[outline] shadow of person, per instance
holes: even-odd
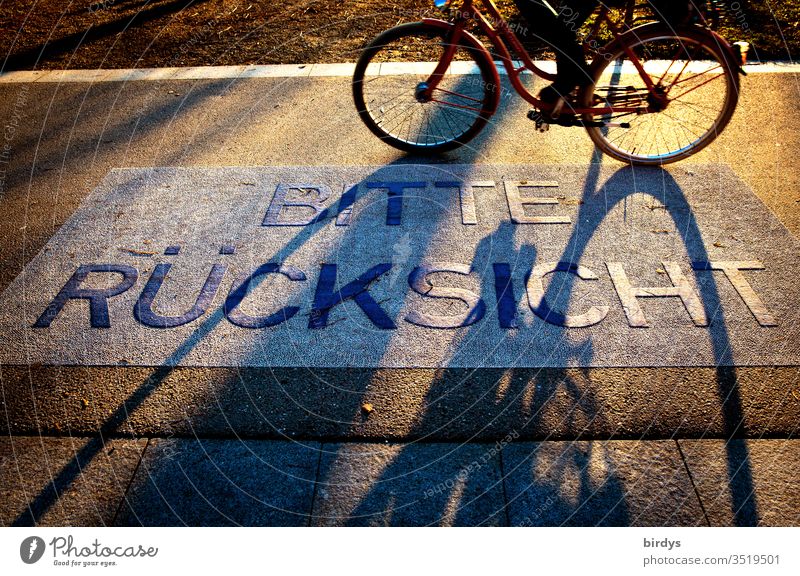
[[[500,377],[492,373],[491,385],[486,383],[484,370],[461,370],[457,378],[450,374],[456,367],[437,371],[429,386],[412,434],[416,440],[424,440],[433,435],[467,441],[477,436],[458,423],[478,421],[481,431],[493,427],[489,437],[498,437],[510,428],[495,425],[510,408],[517,410],[526,404],[514,400],[531,396],[531,386],[541,402],[526,415],[529,426],[543,423],[548,401],[563,389],[573,402],[573,409],[561,413],[576,430],[574,416],[583,413],[591,424],[605,417],[584,378],[577,380],[575,370],[556,368],[547,372],[540,370],[532,378],[529,370],[512,368]],[[661,169],[621,168],[601,184],[601,166],[592,164],[589,169],[576,222],[559,259],[565,267],[579,265],[589,244],[612,211],[637,193],[652,196],[673,222],[690,262],[705,264],[710,258],[700,227],[685,194],[668,171]],[[464,523],[475,519],[468,508],[486,493],[485,479],[470,474],[476,460],[468,460],[449,478],[439,480],[437,493],[447,496],[434,501],[424,496],[430,492],[422,489],[422,500],[402,504],[407,513],[398,513],[396,498],[387,488],[395,479],[408,476],[411,457],[404,454],[415,449],[412,444],[401,448],[347,520],[348,524],[383,522],[394,524],[414,523],[413,510],[422,506],[438,509],[438,516],[427,510],[425,516],[428,523],[446,518]],[[717,285],[711,275],[695,279],[709,320],[708,335],[716,370],[716,382],[723,420],[723,432],[727,438],[741,435],[744,418],[730,338]],[[586,456],[576,453],[566,457],[569,464],[555,470],[579,469],[583,475],[576,492],[582,498],[566,498],[562,501],[553,492],[547,496],[554,509],[567,508],[566,516],[538,515],[553,523],[607,523],[623,525],[639,518],[627,507],[625,487],[613,474],[600,485],[603,499],[613,505],[593,509],[585,504],[599,489],[590,487],[590,468]],[[727,460],[735,525],[755,525],[758,519],[748,450],[728,445]],[[537,321],[562,322],[564,317],[547,303],[567,301],[576,289],[577,274],[559,274],[545,290],[537,311]],[[502,223],[495,232],[481,241],[474,256],[474,267],[486,271],[498,245],[510,246],[515,234],[511,225]],[[510,321],[508,310],[502,304],[508,288],[500,283],[494,293],[484,285],[482,301],[495,303],[486,321]],[[568,349],[565,365],[588,366],[594,355],[591,338]],[[523,246],[509,258],[508,275],[514,270],[526,270],[535,263],[535,247]],[[481,413],[474,406],[485,405],[489,389],[498,397],[510,399],[502,409]],[[475,323],[466,327],[458,337],[462,346],[468,346],[485,324]],[[454,445],[439,458],[452,458],[459,448]],[[530,467],[536,471],[538,463],[535,450],[530,456]],[[486,523],[497,521],[497,512],[482,519]],[[513,296],[509,300],[516,303],[519,297]]]
[[[602,417],[590,390],[575,380],[572,373],[564,369],[462,368],[456,359],[450,367],[434,372],[410,435],[413,443],[393,447],[392,457],[347,517],[329,520],[348,525],[500,525],[508,523],[504,502],[492,498],[505,481],[501,460],[501,448],[524,433],[527,426],[537,428],[550,400],[563,391],[572,407],[563,417],[563,427],[572,428],[579,419],[582,425]],[[547,501],[547,507],[514,522],[533,525],[625,525],[630,521],[623,486],[612,466],[605,466],[598,481],[598,467],[590,459],[610,460],[602,445],[571,446],[546,463],[535,450],[517,464],[512,472],[522,473],[527,466],[534,475],[533,489]],[[524,299],[515,287],[521,285],[536,262],[537,250],[532,244],[517,241],[517,226],[506,220],[477,244],[472,261],[473,272],[485,279],[481,286],[481,300],[486,306],[486,313],[464,314],[464,325],[453,332],[460,349],[479,349],[483,359],[490,363],[493,354],[506,348],[512,340],[522,338],[534,342],[537,336],[521,332],[519,306]],[[569,364],[585,365],[592,362],[592,341],[585,341],[566,352]],[[456,440],[444,445],[421,444],[430,438]],[[527,357],[518,359],[528,367],[543,359]],[[503,438],[494,444],[473,441]],[[416,490],[400,490],[403,485],[412,485]],[[527,354],[540,354],[536,349],[528,348]],[[489,339],[483,331],[490,330]]]
[[[254,430],[291,440],[302,432],[301,427],[312,415],[321,420],[331,414],[320,414],[322,392],[310,393],[309,389],[333,388],[337,384],[318,377],[312,382],[306,376],[295,382],[269,377],[270,368],[263,368],[263,355],[275,339],[291,340],[299,331],[257,330],[252,325],[248,335],[261,336],[240,362],[242,370],[221,371],[222,376],[209,375],[212,385],[203,404],[211,409],[195,412],[174,426],[176,436],[194,437],[199,434],[225,435],[238,438],[240,434],[252,435]],[[169,382],[184,363],[221,327],[226,326],[236,305],[229,305],[231,294],[236,293],[239,301],[259,287],[270,286],[270,275],[253,273],[246,285],[234,277],[245,271],[232,269],[223,272],[226,284],[218,281],[209,292],[200,275],[196,286],[185,285],[184,305],[191,306],[191,298],[197,298],[192,309],[199,313],[161,318],[165,324],[150,323],[149,327],[155,330],[177,327],[183,331],[168,350],[168,355],[161,366],[153,367],[144,380],[131,386],[132,390],[97,424],[99,434],[75,453],[74,458],[53,476],[16,519],[14,525],[36,525],[62,493],[79,478],[82,469],[103,450],[105,438],[115,435],[135,435],[141,432],[131,425],[129,418],[157,395],[165,382]],[[351,209],[353,199],[343,193],[323,218],[298,228],[284,228],[286,241],[274,245],[274,251],[259,253],[258,258],[277,266],[293,260],[323,229],[333,227],[343,205]],[[357,202],[371,206],[372,212],[390,212],[386,205],[397,204],[385,190],[368,185],[397,178],[395,163],[390,163],[364,175]],[[369,225],[381,227],[384,239],[397,239],[402,232],[399,226],[384,230],[380,223],[358,221],[342,231],[342,243],[359,241]],[[357,412],[367,379],[356,382],[345,382],[342,397],[346,398],[335,416]],[[381,351],[391,339],[391,330],[377,329],[361,311],[352,318],[368,333],[369,341]],[[374,315],[382,303],[366,302],[360,290],[350,290],[349,296],[341,294],[346,288],[338,284],[325,312],[347,299],[356,300]],[[273,404],[267,409],[252,400],[246,387],[255,381],[259,387],[269,387]],[[152,516],[142,515],[143,521],[180,523],[180,515],[158,515],[155,510]],[[424,245],[429,237],[439,226],[435,216],[432,225],[417,234],[416,241]],[[299,300],[316,303],[313,282],[306,282]],[[363,273],[359,263],[347,262],[354,270],[342,271],[341,285],[352,279],[347,275]],[[291,411],[295,413],[294,428],[289,435],[281,418]],[[179,510],[194,505],[184,494],[171,503]],[[230,519],[209,512],[204,522],[230,523]],[[154,461],[149,472],[156,485],[160,479],[159,462]],[[298,313],[294,324],[308,325],[313,318]],[[327,259],[337,262],[335,244],[328,247]],[[179,261],[176,266],[192,266],[192,261]],[[136,522],[135,514],[126,514],[126,521]],[[170,428],[166,422],[157,423],[157,429]],[[292,318],[280,317],[279,327]],[[304,510],[300,516],[304,521],[309,513]],[[303,376],[314,375],[314,370],[307,370]],[[299,333],[307,336],[312,334],[301,329]],[[223,298],[230,285],[229,298]],[[303,353],[301,342],[296,353]],[[137,304],[133,310],[143,311]],[[153,503],[144,501],[144,508]],[[126,201],[135,202],[132,195]],[[262,377],[269,382],[257,382]],[[214,264],[215,269],[225,264]]]
[[[690,261],[699,269],[712,260],[693,210],[680,186],[668,171],[662,168],[645,168],[627,167],[619,169],[599,187],[600,165],[592,165],[589,172],[576,225],[563,252],[562,261],[572,263],[580,261],[596,232],[611,211],[634,194],[648,194],[662,206],[664,211],[673,222]],[[717,282],[712,274],[706,274],[701,278],[695,270],[695,283],[698,287],[706,316],[709,320],[708,333],[716,369],[716,384],[723,420],[723,433],[726,440],[743,434],[744,416],[731,340],[723,313],[724,309]],[[750,459],[746,448],[736,448],[729,441],[726,445],[728,474],[731,491],[734,524],[738,526],[757,525],[759,516],[755,499]],[[573,289],[576,277],[570,274],[566,280],[568,292]],[[603,210],[596,209],[598,202],[590,202],[602,194]],[[545,298],[551,295],[552,285]],[[558,289],[565,289],[563,283]]]
[[[173,349],[162,365],[154,367],[148,376],[117,403],[116,407],[103,417],[97,425],[98,437],[93,438],[85,447],[76,453],[72,461],[55,474],[51,482],[32,498],[27,509],[15,520],[14,525],[35,525],[48,509],[55,504],[61,492],[73,483],[79,475],[81,467],[92,460],[103,449],[104,439],[112,435],[138,433],[129,423],[130,415],[137,411],[157,393],[164,383],[171,379],[176,368],[194,352],[225,319],[226,313],[219,301],[209,307]],[[283,263],[315,237],[320,226],[310,226],[301,229],[281,250],[271,256],[271,262]],[[198,420],[221,421],[232,428],[226,432],[236,438],[241,431],[240,427],[242,410],[238,410],[237,420],[231,424],[224,413],[231,403],[221,399],[226,395],[219,392],[213,400],[222,414],[217,416],[205,414],[196,415]],[[356,384],[356,390],[346,390],[348,398],[339,413],[349,412],[344,409],[349,405],[351,413],[357,413],[360,399],[365,390]],[[413,157],[400,157],[395,161],[377,170],[364,180],[381,180],[384,170],[399,164],[407,164],[419,161]],[[270,422],[262,423],[256,428],[283,435],[285,427]],[[194,436],[198,428],[192,425],[174,427],[177,435]],[[389,339],[389,335],[381,334],[375,341],[385,346]],[[250,284],[248,288],[253,290],[266,279],[262,276]],[[241,378],[231,378],[226,384],[231,387],[241,384]],[[484,137],[479,144],[470,148],[474,153],[489,140]],[[251,412],[264,419],[261,407],[254,406]],[[307,424],[310,418],[300,419],[300,425]],[[257,357],[261,350],[253,349],[253,356]],[[430,226],[429,233],[433,233],[438,226]],[[317,420],[326,420],[317,413]],[[316,384],[329,385],[324,380]],[[415,240],[425,243],[423,237]],[[282,382],[275,386],[281,388]]]

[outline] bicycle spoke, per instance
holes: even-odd
[[[676,104],[682,106],[688,107],[695,111],[695,113],[700,115],[709,120],[714,121],[714,118],[703,112],[693,103],[682,101],[672,101],[671,106]]]
[[[447,46],[441,35],[442,31],[423,24],[408,24],[388,31],[381,40],[365,50],[356,67],[357,84],[354,78],[354,92],[357,104],[362,100],[366,103],[359,112],[367,125],[393,145],[406,150],[420,149],[451,148],[472,137],[486,123],[485,112],[495,95],[489,90],[491,63],[475,50],[461,45],[456,46],[453,62],[475,63],[481,74],[458,74],[455,66],[449,66],[433,88],[431,100],[424,102],[418,101],[419,91],[429,82]],[[422,74],[404,74],[419,66],[421,61],[426,63]],[[378,68],[369,65],[381,63]]]
[[[408,102],[399,102],[387,110],[385,110],[385,105],[393,102],[406,95],[406,91],[402,91],[404,92],[398,93],[397,97],[392,98],[386,102],[378,105],[378,109],[383,109],[382,114],[386,115],[386,112],[390,111],[398,106]]]
[[[413,108],[413,104],[409,104],[405,102],[397,105],[400,106],[404,104],[406,106],[392,116],[383,120],[382,124],[385,129],[390,130],[398,127],[402,125],[404,120],[408,117],[409,111]],[[399,122],[391,123],[399,118]]]
[[[674,97],[676,99],[680,98],[694,91],[711,82],[720,78],[725,78],[725,73],[716,76],[707,80],[701,84],[687,90],[679,95]]]
[[[481,112],[481,110],[477,108],[468,106],[460,105],[455,103],[434,99],[431,100],[431,101],[442,105],[465,110],[469,110],[477,112]]]
[[[388,130],[393,130],[397,128],[401,128],[405,125],[405,121],[409,119],[413,115],[414,111],[414,105],[412,104],[407,106],[400,112],[391,118],[394,120],[400,117],[400,120],[390,126],[384,127]],[[407,111],[407,114],[402,114]]]
[[[381,113],[382,117],[381,122],[386,122],[391,119],[395,117],[402,112],[405,108],[393,116],[389,116],[389,112],[391,112],[401,106],[404,106],[408,107],[408,102],[401,101],[398,102],[387,110],[383,109]]]
[[[602,72],[595,77],[595,91],[601,86],[624,86],[616,92],[610,90],[601,101],[611,108],[625,106],[635,94],[654,111],[647,113],[612,113],[603,118],[607,121],[626,122],[630,128],[589,128],[589,134],[602,151],[620,159],[645,164],[657,164],[676,160],[693,153],[710,143],[729,120],[738,98],[738,79],[724,54],[716,45],[713,37],[704,35],[702,30],[675,33],[654,29],[649,37],[646,32],[636,37],[631,48],[659,90],[659,97],[669,94],[666,108],[655,111],[658,100],[650,97],[647,85],[638,72],[620,72],[626,70],[637,70],[624,51],[612,56],[608,63],[602,63]]]
[[[678,73],[670,86],[670,89],[674,85],[689,65],[690,60],[686,59],[680,72]],[[673,64],[677,59],[676,55],[671,64],[667,68],[664,73],[658,81],[658,85],[662,84]]]
[[[471,101],[480,103],[483,100],[475,98],[458,93],[438,87],[437,86],[436,90],[452,96],[463,98]]]
[[[681,120],[669,114],[669,113],[665,111],[660,113],[671,119],[675,120],[678,125],[685,131],[689,132],[693,135],[695,139],[699,139],[702,135],[689,130],[686,124],[690,124],[701,128],[705,127],[695,122],[688,122],[685,120]]]
[[[722,70],[724,73],[724,70],[721,65],[717,65],[705,71],[694,75],[689,77],[682,80],[673,81],[673,85],[681,84],[692,80],[699,77],[704,76],[709,73],[718,70]],[[687,64],[688,66],[688,61]]]
[[[448,126],[450,130],[451,135],[457,135],[450,120],[449,110],[443,110],[442,118],[444,119]]]

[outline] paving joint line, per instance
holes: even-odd
[[[320,443],[320,448],[318,452],[317,463],[315,474],[315,478],[313,486],[308,517],[307,527],[311,527],[314,519],[314,511],[320,478],[321,468],[321,463],[324,443]]]
[[[503,450],[499,450],[499,463],[501,478],[502,493],[504,505],[503,510],[507,527],[511,527],[510,515],[509,513],[510,503],[508,499],[508,495],[506,485],[505,465],[503,455]]]
[[[126,487],[111,521],[111,527],[116,526],[117,520],[123,506],[127,500],[127,497],[133,484],[134,480],[143,461],[145,454],[149,448],[153,438],[148,438],[146,443],[140,454],[139,458]]]
[[[711,527],[711,522],[695,481],[690,469],[684,453],[677,438],[673,439],[675,443],[679,454],[683,463],[693,489],[697,498],[705,519],[707,526]]]

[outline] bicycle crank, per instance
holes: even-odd
[[[563,114],[554,118],[539,110],[534,109],[529,111],[527,118],[535,123],[537,131],[544,132],[549,130],[549,126],[554,124],[565,127],[602,128],[607,127],[630,128],[630,124],[626,123],[608,122],[600,120],[584,120],[578,116]]]

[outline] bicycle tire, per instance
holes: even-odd
[[[738,69],[719,37],[700,28],[674,29],[664,25],[649,25],[627,32],[597,57],[592,66],[593,85],[582,94],[584,105],[628,104],[632,107],[639,103],[646,108],[651,103],[646,86],[622,46],[633,49],[656,85],[667,89],[668,104],[663,110],[655,112],[616,114],[603,119],[614,124],[628,122],[630,127],[588,127],[587,132],[599,150],[620,161],[636,165],[664,165],[684,159],[698,152],[713,142],[729,123],[737,106],[740,88]],[[597,120],[592,115],[585,115],[584,120]],[[663,59],[665,54],[673,54],[673,59]],[[683,75],[688,69],[690,76]]]
[[[434,154],[453,150],[472,140],[485,126],[497,108],[499,84],[494,64],[473,40],[466,38],[459,44],[454,61],[439,86],[437,94],[441,93],[441,101],[419,102],[416,96],[417,88],[433,71],[444,48],[448,31],[445,27],[418,22],[401,25],[385,31],[364,48],[355,68],[353,79],[353,95],[358,114],[367,127],[384,142],[406,152]],[[461,74],[462,71],[475,72],[468,62],[475,64],[481,80],[475,84],[474,73]]]

